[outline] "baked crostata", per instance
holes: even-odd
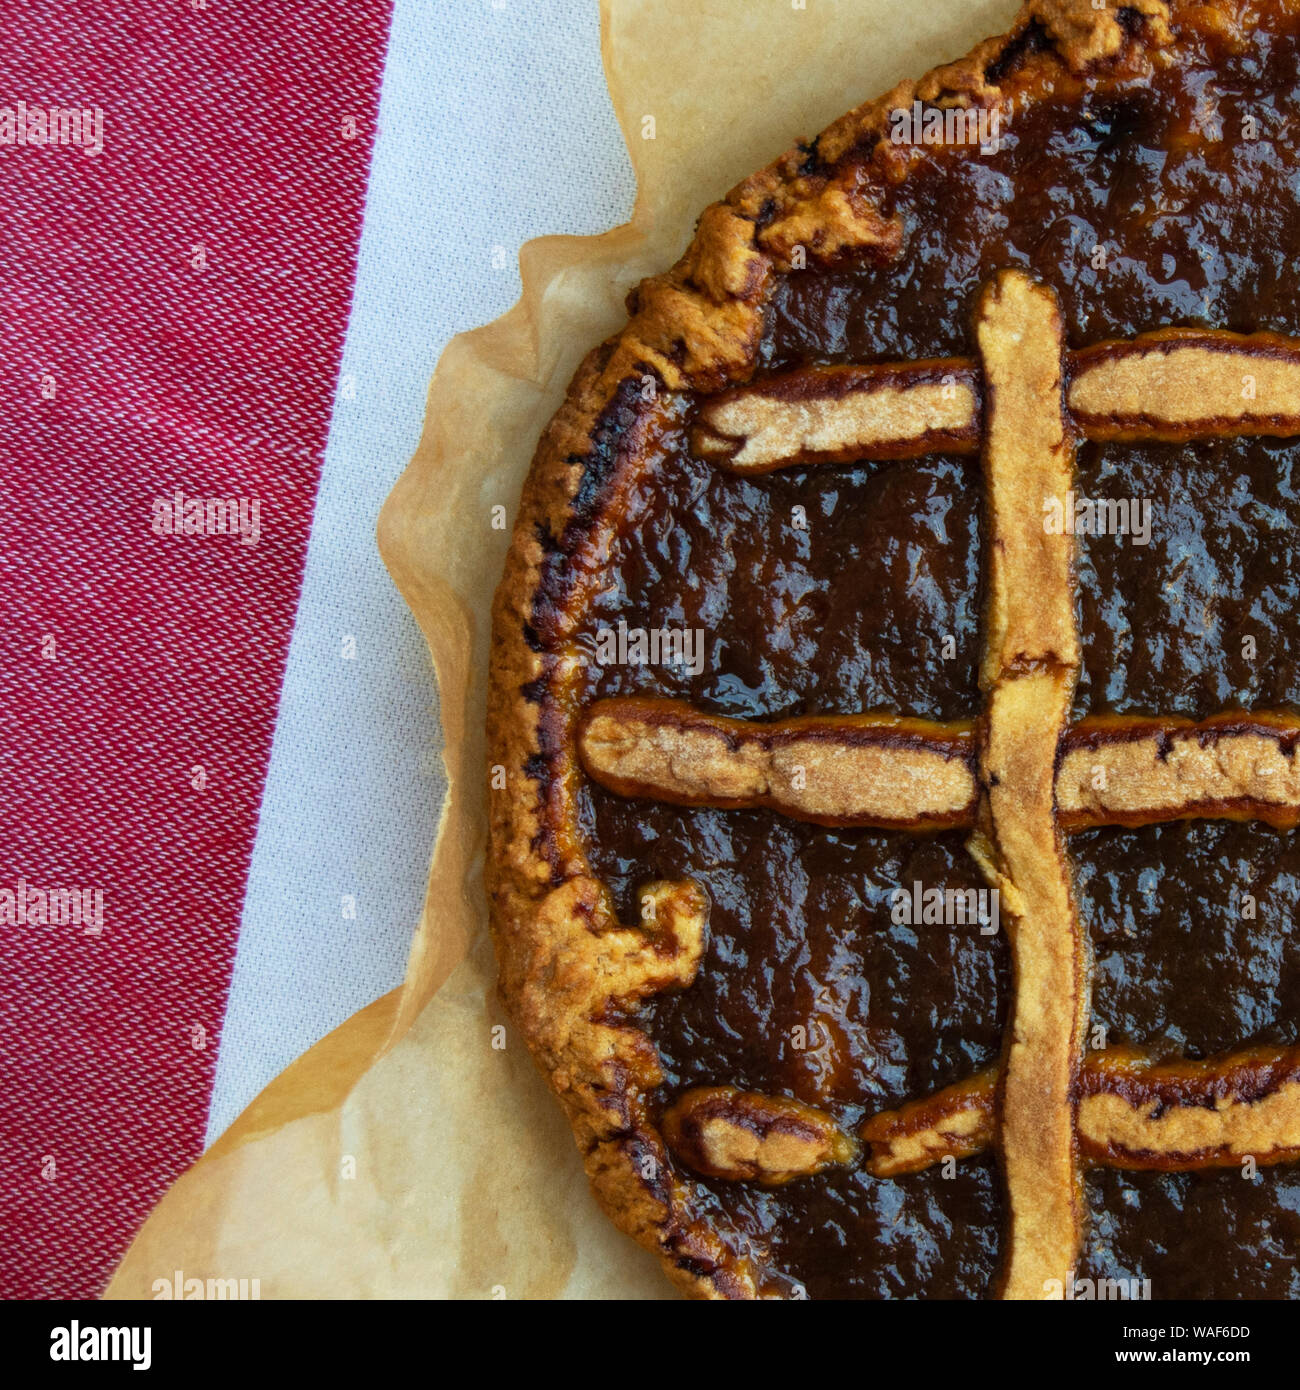
[[[503,998],[569,1118],[599,1202],[691,1294],[710,1297],[1070,1298],[1097,1287],[1137,1298],[1300,1297],[1300,849],[1300,646],[1294,642],[1300,571],[1300,3],[1031,0],[1008,34],[848,115],[708,207],[681,262],[630,294],[628,326],[586,358],[535,456],[495,609],[488,753],[506,788],[494,793],[488,875]]]

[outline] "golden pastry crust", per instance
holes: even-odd
[[[1240,1165],[1250,1158],[1260,1167],[1295,1160],[1300,1154],[1300,1048],[1260,1046],[1210,1059],[1161,1062],[1137,1049],[1119,1047],[1083,1059],[1077,1089],[1076,1130],[1080,1161],[1087,1166],[1176,1171]],[[940,1161],[964,1159],[984,1151],[997,1141],[996,1098],[1000,1068],[993,1067],[937,1093],[871,1117],[858,1131],[871,1150],[865,1166],[883,1178],[919,1172]]]
[[[700,1087],[686,1092],[662,1116],[663,1135],[674,1157],[696,1172],[731,1181],[753,1181],[765,1186],[780,1186],[798,1177],[807,1177],[835,1164],[851,1162],[857,1155],[856,1144],[838,1128],[832,1116],[792,1099],[741,1091],[734,1087]]]
[[[1090,0],[1029,0],[1008,34],[846,115],[810,144],[800,144],[705,211],[690,249],[673,269],[632,291],[626,329],[589,354],[574,378],[566,401],[543,435],[526,484],[506,570],[494,604],[488,723],[489,763],[505,770],[505,790],[492,793],[487,882],[503,1000],[570,1119],[597,1197],[616,1224],[662,1258],[668,1275],[692,1296],[719,1298],[779,1297],[789,1287],[689,1214],[687,1176],[676,1168],[650,1115],[648,1098],[662,1078],[654,1046],[637,1025],[636,1002],[654,989],[688,984],[698,966],[706,909],[684,885],[654,887],[664,906],[648,930],[616,923],[607,893],[586,865],[574,811],[579,718],[573,695],[581,669],[570,642],[633,478],[655,449],[660,432],[683,417],[686,392],[720,390],[747,382],[753,371],[769,294],[800,248],[809,263],[878,262],[884,269],[901,245],[901,229],[881,214],[881,191],[931,156],[924,148],[894,146],[886,136],[889,111],[913,103],[1022,110],[1045,95],[1068,99],[1150,69],[1187,11],[1200,23],[1228,7],[1132,0],[1121,11],[1096,10]]]
[[[972,828],[978,803],[972,725],[867,715],[805,717],[764,723],[709,715],[679,701],[628,697],[598,701],[585,713],[577,737],[583,768],[592,779],[618,794],[689,806],[768,808],[793,819],[837,827],[871,826],[919,831]],[[1055,766],[1055,807],[1058,824],[1066,833],[1110,825],[1137,826],[1200,817],[1259,820],[1287,830],[1300,823],[1300,720],[1291,712],[1225,712],[1198,722],[1103,715],[1089,717],[1065,731]]]
[[[1064,331],[1056,295],[1021,271],[1002,271],[987,288],[976,320],[988,400],[984,460],[989,521],[984,658],[979,682],[988,699],[977,733],[980,809],[970,850],[1008,910],[1016,987],[1003,1061],[1000,1153],[1008,1187],[1009,1251],[1002,1290],[1007,1298],[1041,1298],[1050,1281],[1067,1278],[1080,1242],[1084,1206],[1075,1153],[1072,1101],[1086,1001],[1084,946],[1072,900],[1070,871],[1055,814],[1055,770],[1080,660],[1074,591],[1073,537],[1023,525],[1026,499],[1065,495],[1073,473],[1074,441],[1064,416]]]

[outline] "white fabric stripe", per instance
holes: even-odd
[[[604,84],[595,0],[396,0],[355,290],[341,372],[356,394],[336,399],[248,885],[208,1124],[209,1144],[275,1075],[340,1022],[400,982],[420,902],[443,783],[431,672],[423,639],[378,559],[373,535],[378,509],[418,442],[428,379],[449,337],[504,313],[518,298],[517,250],[525,240],[547,233],[592,234],[627,220],[635,184]],[[342,659],[343,638],[356,637],[356,659]],[[354,920],[342,913],[347,895],[357,900]]]

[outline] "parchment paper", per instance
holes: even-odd
[[[419,450],[384,506],[379,525],[380,552],[428,639],[440,687],[449,789],[404,986],[354,1016],[279,1076],[160,1201],[112,1279],[108,1298],[151,1298],[156,1279],[257,1279],[260,1297],[674,1298],[654,1259],[612,1229],[590,1196],[567,1125],[512,1029],[495,1049],[492,1029],[501,1024],[482,888],[486,785],[483,722],[490,603],[510,533],[491,528],[492,507],[503,504],[511,520],[535,443],[584,352],[623,324],[626,290],[674,261],[688,243],[697,213],[734,183],[858,103],[1004,29],[1018,7],[1013,0],[601,0],[603,56],[611,94],[639,181],[633,222],[597,238],[546,237],[521,250],[522,299],[503,319],[451,341],[432,380]],[[645,116],[654,116],[654,139],[642,138]]]

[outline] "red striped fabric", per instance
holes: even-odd
[[[389,15],[387,0],[335,5],[288,0],[73,3],[15,0],[0,11],[0,435],[0,933],[5,944],[0,1013],[0,1293],[10,1298],[95,1296],[155,1200],[200,1150],[247,871],[347,316]]]

